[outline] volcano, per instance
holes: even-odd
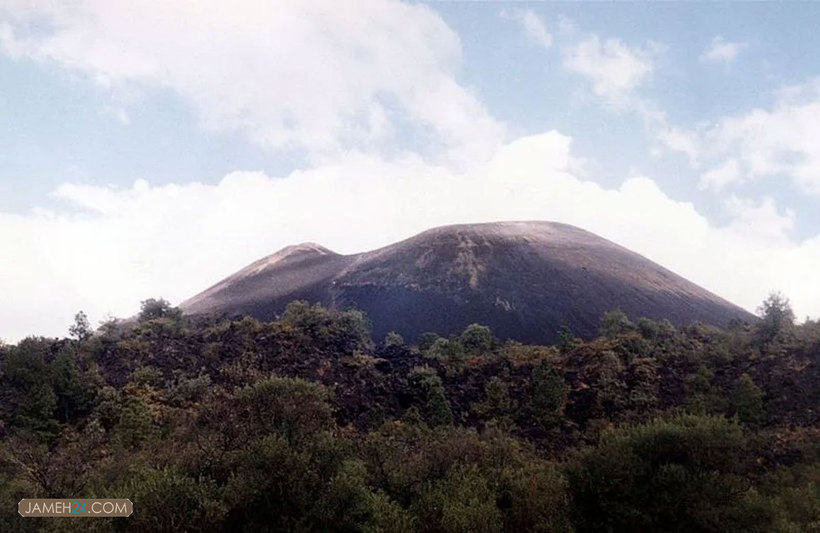
[[[753,315],[661,266],[625,248],[577,227],[553,222],[502,222],[438,227],[378,250],[343,256],[312,242],[287,247],[255,262],[179,305],[186,314],[249,315],[262,320],[273,320],[291,300],[305,300],[338,309],[354,307],[366,312],[372,321],[375,338],[395,330],[410,340],[429,330],[443,335],[459,332],[473,322],[489,326],[497,337],[531,343],[550,343],[563,324],[583,339],[596,336],[603,312],[619,308],[631,318],[667,319],[678,326],[698,322],[724,326],[734,319],[751,320]]]

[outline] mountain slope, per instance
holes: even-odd
[[[303,299],[338,308],[353,306],[365,311],[373,321],[376,338],[393,329],[412,340],[421,332],[455,333],[474,321],[489,325],[497,336],[529,342],[549,342],[563,323],[585,338],[595,335],[602,313],[619,307],[632,318],[643,316],[685,324],[697,321],[725,326],[732,319],[751,319],[751,314],[637,254],[577,227],[549,222],[502,222],[440,227],[374,251],[344,256],[312,243],[288,247],[245,268],[202,293],[180,304],[186,313],[249,314],[261,319],[272,319],[290,300]]]

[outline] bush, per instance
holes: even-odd
[[[630,321],[625,313],[619,309],[606,312],[601,318],[600,334],[607,338],[613,339],[616,337],[633,329],[633,325]]]
[[[404,339],[398,332],[392,331],[387,334],[383,342],[383,346],[386,348],[395,347],[400,347],[405,345]]]
[[[424,354],[427,358],[439,360],[443,362],[458,366],[462,365],[466,358],[464,348],[458,340],[452,339],[438,338]]]
[[[300,331],[321,347],[334,349],[346,355],[350,355],[357,351],[367,352],[373,348],[371,333],[372,326],[365,314],[360,311],[353,309],[342,311],[329,310],[317,304],[311,305],[304,301],[295,301],[288,304],[281,319],[284,323],[293,327]]]
[[[441,379],[433,368],[425,366],[412,369],[408,377],[408,381],[421,401],[425,418],[432,426],[451,424],[453,420],[453,416]]]
[[[219,530],[227,510],[219,499],[218,487],[210,483],[197,481],[171,468],[158,470],[149,470],[138,473],[119,491],[122,496],[131,499],[134,506],[134,514],[122,523],[128,531],[163,531],[168,532],[201,531],[205,532]]]
[[[460,337],[460,342],[467,354],[472,355],[478,355],[490,351],[494,343],[494,339],[489,327],[473,323],[465,328]]]
[[[567,396],[567,387],[564,379],[560,372],[549,361],[543,360],[532,368],[530,384],[531,409],[533,418],[544,427],[552,426],[559,420],[562,415]]]
[[[451,469],[443,480],[431,484],[422,493],[414,509],[419,518],[420,531],[448,533],[460,533],[464,532],[485,533],[501,532],[502,526],[502,516],[495,504],[495,499],[488,482],[475,465],[460,465]]]
[[[752,425],[756,425],[762,422],[764,418],[763,397],[763,393],[760,388],[756,385],[749,375],[744,373],[737,382],[734,389],[732,397],[732,406],[735,414],[742,423]]]
[[[141,322],[145,322],[157,319],[166,318],[177,320],[182,317],[182,313],[180,309],[172,306],[167,300],[160,298],[158,299],[150,298],[141,302],[141,308],[137,318]]]
[[[597,448],[584,453],[571,463],[568,471],[573,500],[574,518],[579,531],[757,531],[762,524],[749,521],[738,511],[743,505],[749,489],[744,477],[747,442],[739,426],[719,417],[685,415],[666,420],[659,420],[605,434]]]

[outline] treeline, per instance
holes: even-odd
[[[677,329],[667,321],[632,320],[616,310],[603,316],[599,338],[584,341],[563,327],[556,346],[533,346],[495,339],[488,328],[475,324],[449,338],[430,333],[408,341],[393,333],[374,342],[366,315],[354,310],[334,311],[295,301],[276,322],[185,317],[163,300],[146,300],[136,321],[105,323],[95,333],[80,312],[66,339],[30,338],[0,349],[0,531],[352,531],[375,532],[665,531],[820,532],[820,323],[809,321],[796,326],[787,301],[774,294],[762,305],[760,322],[721,329],[700,325]],[[123,497],[134,501],[134,515],[126,519],[22,519],[15,511],[21,497]]]

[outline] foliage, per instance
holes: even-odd
[[[602,336],[609,338],[614,338],[632,329],[633,325],[624,312],[619,309],[605,312],[601,319],[600,332]]]
[[[687,415],[621,429],[605,436],[595,449],[585,452],[574,461],[569,470],[575,521],[580,531],[746,531],[759,530],[758,517],[743,516],[739,511],[747,497],[753,497],[743,476],[748,443],[740,428],[722,418]]]
[[[543,426],[547,427],[552,425],[558,420],[562,413],[567,396],[567,388],[563,377],[555,366],[544,359],[532,368],[530,396],[531,400],[531,408],[533,412],[533,418]]]
[[[494,496],[487,479],[481,474],[476,465],[459,465],[449,470],[444,478],[427,486],[421,493],[418,501],[414,507],[422,525],[422,531],[449,533],[458,533],[467,531],[479,533],[491,533],[500,532],[502,528],[502,516],[494,501]]]
[[[820,327],[813,321],[794,325],[784,298],[768,299],[760,324],[734,323],[728,330],[704,325],[677,327],[666,321],[639,319],[634,325],[619,311],[604,316],[601,338],[583,340],[565,330],[556,347],[496,341],[486,327],[472,324],[459,336],[423,335],[409,348],[396,333],[374,344],[367,317],[355,310],[335,311],[302,302],[292,303],[277,321],[183,316],[163,300],[146,300],[138,320],[114,322],[93,335],[72,331],[73,340],[32,338],[0,347],[0,531],[225,531],[351,531],[374,532],[457,531],[519,532],[620,531],[820,531],[820,391]],[[14,507],[22,497],[131,497],[138,512],[129,520],[41,521],[19,518]]]
[[[141,322],[147,322],[152,320],[165,318],[174,319],[179,319],[181,316],[181,310],[172,306],[167,300],[160,298],[158,299],[150,298],[141,302],[140,312],[137,319]]]
[[[80,341],[85,340],[93,334],[87,315],[82,310],[75,314],[74,323],[69,328],[69,334],[73,337]]]
[[[356,351],[369,351],[372,347],[372,342],[370,334],[372,328],[368,318],[360,311],[352,309],[341,311],[329,310],[317,305],[312,305],[304,301],[297,301],[289,303],[282,317],[282,322],[294,328],[304,334],[313,342],[323,347],[333,347],[343,354],[351,354]]]
[[[404,346],[405,344],[404,338],[398,333],[394,331],[390,331],[385,337],[383,344],[384,348],[391,347],[397,347]]]
[[[460,343],[468,355],[478,355],[489,351],[492,347],[494,343],[494,339],[489,327],[474,323],[466,327],[459,337]]]
[[[566,350],[572,347],[575,343],[575,336],[571,329],[568,325],[564,324],[559,328],[559,331],[557,333],[558,340],[557,345],[561,350]]]
[[[484,390],[485,397],[483,401],[474,403],[471,410],[482,419],[502,425],[504,427],[508,427],[512,424],[512,420],[518,403],[510,397],[508,383],[498,376],[493,376],[486,384]]]
[[[460,341],[456,339],[448,339],[440,337],[433,342],[433,343],[425,353],[425,357],[438,360],[458,366],[462,365],[466,358],[464,347]]]
[[[435,333],[431,332],[426,332],[421,334],[420,334],[416,341],[416,345],[421,353],[426,352],[429,350],[439,337],[439,335]]]
[[[762,303],[757,310],[761,318],[761,322],[757,325],[759,342],[765,345],[780,340],[790,333],[794,325],[795,316],[788,299],[778,292],[772,292]]]
[[[442,381],[434,369],[428,366],[420,366],[413,369],[408,377],[409,383],[419,397],[425,418],[433,426],[452,423],[453,416],[449,402],[446,397]]]
[[[748,374],[744,373],[737,382],[732,395],[732,406],[736,415],[741,422],[752,425],[758,424],[762,421],[764,416],[763,399],[763,393]]]

